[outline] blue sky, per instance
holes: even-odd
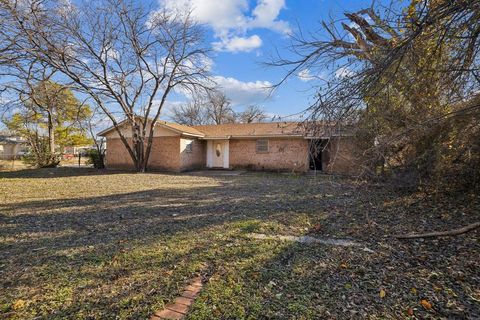
[[[280,68],[267,67],[261,64],[270,60],[270,56],[277,50],[283,58],[291,56],[287,48],[289,44],[289,33],[298,31],[299,27],[304,34],[312,33],[321,36],[320,25],[321,20],[329,21],[331,17],[337,19],[342,18],[344,12],[354,12],[371,5],[371,0],[136,0],[151,4],[152,11],[162,7],[168,10],[191,10],[192,17],[205,26],[207,33],[206,43],[212,47],[210,64],[213,78],[231,101],[235,110],[240,111],[250,104],[260,105],[271,116],[275,115],[277,120],[298,120],[297,114],[306,109],[313,94],[312,87],[315,81],[310,81],[308,77],[292,77],[273,93],[267,88],[281,80],[287,71]],[[167,106],[162,111],[161,118],[168,120],[174,106],[185,102],[186,97],[176,93],[169,97]],[[320,70],[322,76],[328,73],[335,74],[335,70]],[[111,122],[106,118],[105,126],[109,126]]]
[[[212,73],[220,87],[232,101],[235,109],[240,110],[250,104],[259,104],[270,114],[285,116],[300,112],[308,106],[309,99],[312,95],[312,82],[305,78],[293,77],[270,96],[264,88],[279,81],[285,73],[283,69],[266,67],[261,64],[268,59],[277,49],[284,58],[290,55],[287,47],[289,42],[288,33],[296,31],[300,27],[304,33],[314,32],[318,34],[320,20],[329,20],[329,17],[341,18],[344,12],[351,12],[369,6],[372,2],[363,0],[239,0],[159,0],[160,5],[170,9],[178,9],[191,8],[193,17],[206,26],[208,33],[208,41],[212,46]],[[174,104],[179,97],[171,97],[170,102]]]

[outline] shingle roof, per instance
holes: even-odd
[[[192,127],[175,123],[159,120],[156,125],[159,125],[165,127],[181,134],[188,134],[196,136],[200,136],[203,137],[204,135],[203,133]],[[103,136],[112,131],[116,129],[112,126],[98,133],[99,136]],[[119,126],[123,126],[126,122],[126,120],[124,120],[117,125]]]
[[[316,136],[325,135],[321,131],[329,127],[324,125],[320,126],[309,127],[302,122],[278,122],[256,123],[243,124],[237,123],[233,124],[207,125],[190,126],[159,120],[156,125],[172,130],[180,134],[190,135],[202,138],[209,139],[247,138],[252,137],[273,137],[277,136],[302,137]],[[114,129],[114,126],[99,133],[98,135],[103,136]],[[118,125],[124,125],[126,121],[124,120]]]
[[[175,123],[164,121],[158,121],[156,124],[161,125],[179,132],[184,133],[195,135],[202,136],[205,134],[194,127],[192,127]]]
[[[298,122],[273,122],[269,123],[261,123],[239,124],[202,125],[192,127],[204,133],[206,138],[223,138],[231,136],[267,136],[303,135],[303,131],[302,128]]]

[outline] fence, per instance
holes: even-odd
[[[23,155],[16,154],[0,153],[0,171],[6,171],[24,169],[28,168],[29,166],[25,164],[22,160]],[[88,159],[87,155],[75,155],[72,157],[63,157],[60,163],[60,166],[65,167],[91,167],[92,165],[87,163]]]
[[[12,170],[26,168],[27,166],[23,163],[22,159],[21,161],[22,156],[17,154],[1,153],[0,154],[0,170]]]

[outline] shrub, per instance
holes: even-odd
[[[103,169],[105,168],[104,161],[104,153],[102,152],[100,152],[96,149],[89,149],[91,150],[87,150],[87,155],[88,159],[86,163],[90,165],[93,165],[93,167],[99,169]]]

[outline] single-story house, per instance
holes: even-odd
[[[6,160],[17,159],[21,157],[25,153],[26,149],[26,145],[24,140],[20,137],[8,134],[0,134],[0,160]]]
[[[326,136],[314,135],[306,133],[301,124],[296,122],[282,122],[188,126],[164,121],[158,121],[154,133],[153,144],[148,165],[149,170],[183,171],[206,168],[239,169],[304,172],[310,170],[319,170],[328,172],[347,173],[354,171],[354,158],[352,138],[338,133]],[[106,168],[119,169],[133,169],[133,163],[115,128],[111,127],[98,134],[106,138]],[[125,122],[119,125],[126,138],[131,138],[131,130]]]

